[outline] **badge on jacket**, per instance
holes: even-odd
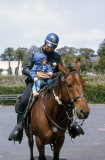
[[[51,64],[54,66],[56,66],[58,64],[55,62]]]

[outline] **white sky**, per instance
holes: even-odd
[[[12,47],[16,49],[19,47],[24,47],[29,48],[33,45],[39,46],[43,45],[46,35],[51,32],[57,33],[60,39],[58,48],[66,46],[80,48],[82,47],[93,48],[96,52],[99,46],[105,38],[105,0],[0,0],[0,54],[3,53],[5,48]]]

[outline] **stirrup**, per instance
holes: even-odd
[[[69,135],[73,138],[77,137],[75,136],[80,136],[81,134],[84,135],[84,132],[80,125],[75,122],[73,123],[68,127]]]
[[[20,123],[16,125],[15,125],[14,129],[12,131],[9,136],[8,140],[11,141],[19,141],[19,143],[21,143],[23,136],[23,129],[21,123]]]

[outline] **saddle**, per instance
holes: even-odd
[[[20,94],[17,98],[15,106],[15,112],[18,113],[18,106],[20,102],[22,99],[23,94],[24,93]],[[29,112],[35,102],[37,101],[38,97],[37,95],[37,97],[33,98],[35,97],[31,97],[29,108]],[[40,93],[44,90],[46,85],[47,85],[47,80],[45,80],[45,82],[41,85],[39,94],[40,96]]]

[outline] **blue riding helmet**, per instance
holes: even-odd
[[[52,48],[56,48],[58,44],[59,40],[59,37],[54,33],[49,33],[46,38],[45,41],[48,46]]]

